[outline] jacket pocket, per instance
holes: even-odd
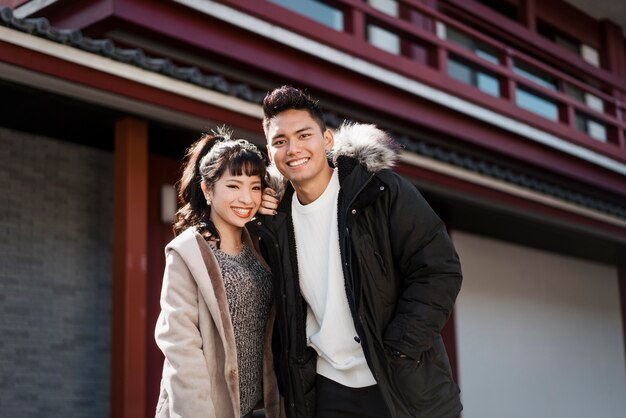
[[[422,416],[428,413],[430,409],[442,402],[442,397],[452,382],[447,370],[437,363],[435,354],[432,349],[422,353],[417,360],[409,357],[399,357],[387,356],[391,377],[390,381],[395,392],[413,416]]]
[[[306,413],[302,416],[311,417],[315,417],[316,395],[315,387],[316,379],[316,372],[317,354],[314,349],[307,347],[301,363],[297,363],[294,368],[298,373],[296,378],[301,385],[300,387],[302,391],[301,396],[297,396],[291,401],[298,404],[297,409],[303,408]]]

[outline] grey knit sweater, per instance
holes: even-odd
[[[271,303],[271,274],[265,270],[248,247],[244,246],[242,251],[238,255],[232,256],[220,250],[214,250],[223,278],[236,344],[239,380],[241,415],[247,414],[263,397],[263,358],[264,336]]]

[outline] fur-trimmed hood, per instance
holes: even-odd
[[[350,123],[344,123],[334,132],[334,145],[329,154],[332,163],[336,166],[339,157],[344,156],[356,159],[358,163],[364,166],[369,172],[374,173],[393,167],[397,161],[400,147],[388,134],[372,124],[363,124],[348,122]]]
[[[328,154],[329,161],[336,167],[339,158],[344,156],[355,159],[358,163],[366,168],[369,172],[374,173],[391,168],[397,163],[400,146],[385,132],[372,124],[363,124],[351,122],[344,122],[334,133],[334,145]],[[268,176],[268,186],[275,190],[280,198],[283,195],[286,187],[287,181],[272,163],[267,170]]]

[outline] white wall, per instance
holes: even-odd
[[[594,263],[455,231],[452,236],[461,259],[464,273],[464,283],[455,308],[459,378],[464,406],[463,418],[596,418],[624,417],[626,413],[626,370],[623,332],[620,307],[617,269],[613,266]]]

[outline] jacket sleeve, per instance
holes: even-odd
[[[211,391],[209,373],[202,349],[202,340],[198,325],[198,291],[197,286],[188,268],[178,253],[169,249],[166,254],[166,262],[161,295],[161,312],[156,325],[155,336],[157,344],[165,356],[166,362],[164,367],[162,385],[169,398],[167,404],[170,417],[212,417],[216,416],[210,395]]]
[[[419,358],[420,354],[430,348],[448,319],[461,286],[462,277],[459,259],[444,225],[415,187],[400,176],[394,175],[396,187],[391,187],[390,193],[389,220],[390,242],[395,265],[402,278],[402,291],[399,297],[395,313],[385,332],[384,339],[385,344],[415,359]]]

